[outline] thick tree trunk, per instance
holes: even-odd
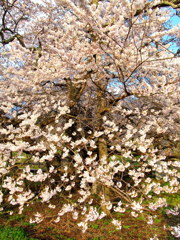
[[[98,107],[97,111],[98,125],[98,129],[99,131],[103,130],[102,127],[103,120],[102,119],[102,112],[104,112],[104,107],[105,109],[106,105],[105,99],[103,95],[104,95],[102,91],[99,91],[97,95],[98,97]],[[93,194],[97,194],[100,197],[104,196],[106,202],[109,202],[110,198],[110,192],[109,188],[101,183],[96,181],[93,185],[92,192]],[[99,164],[101,165],[103,161],[103,159],[107,159],[108,158],[108,154],[107,141],[105,137],[99,137],[98,142],[98,148]],[[101,209],[108,215],[110,215],[110,211],[107,208],[102,202],[101,205]]]
[[[75,104],[77,104],[80,99],[81,95],[82,95],[86,85],[86,83],[84,83],[78,86],[74,84],[71,81],[68,86],[68,100],[69,100],[68,104],[71,109]]]

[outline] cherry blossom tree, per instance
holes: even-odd
[[[129,208],[133,217],[137,217],[141,212],[167,206],[166,198],[157,197],[162,193],[175,193],[179,190],[178,181],[178,161],[169,161],[163,153],[163,141],[168,137],[174,144],[178,141],[179,113],[179,65],[178,52],[174,52],[169,49],[171,43],[166,43],[165,38],[170,35],[173,42],[178,38],[178,26],[170,27],[166,25],[172,10],[163,6],[178,7],[178,1],[163,2],[159,1],[124,0],[94,1],[83,0],[75,1],[70,0],[42,1],[42,4],[30,1],[17,1],[1,1],[2,21],[2,27],[0,32],[3,56],[1,88],[0,97],[2,101],[0,105],[1,114],[0,137],[0,170],[1,184],[0,201],[3,207],[9,205],[17,206],[20,214],[29,202],[39,199],[44,203],[49,203],[49,207],[55,207],[50,202],[62,192],[68,199],[75,198],[75,203],[65,202],[55,218],[55,222],[60,221],[61,216],[68,212],[72,212],[72,218],[77,219],[79,215],[81,219],[78,225],[85,231],[88,226],[88,222],[102,218],[115,212],[124,212]],[[30,222],[40,222],[46,217],[39,213],[32,218]],[[121,230],[121,222],[113,218],[112,223]],[[95,200],[99,202],[100,210],[93,205]]]

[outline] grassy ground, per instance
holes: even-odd
[[[10,216],[6,214],[0,214],[0,240],[37,240],[35,239],[44,240],[148,240],[152,237],[157,236],[159,240],[171,240],[176,239],[169,233],[168,228],[169,224],[177,225],[179,218],[177,217],[167,217],[163,211],[153,212],[152,214],[154,221],[153,225],[147,223],[147,214],[143,213],[136,218],[131,217],[130,213],[116,213],[117,218],[122,221],[122,230],[116,230],[114,226],[111,223],[111,219],[105,218],[89,224],[89,228],[86,233],[82,234],[81,229],[77,226],[77,222],[71,218],[71,214],[65,214],[61,219],[59,223],[54,223],[50,217],[57,213],[58,209],[49,209],[46,205],[42,205],[42,203],[37,203],[34,205],[30,206],[25,210],[24,214],[18,215],[14,215]],[[28,222],[29,216],[32,216],[32,213],[36,213],[37,211],[43,213],[48,218],[39,224],[31,224]],[[165,225],[167,229],[164,229]]]
[[[176,239],[170,234],[169,226],[174,226],[180,224],[180,217],[176,216],[166,216],[164,209],[156,212],[148,213],[153,215],[154,225],[147,224],[147,214],[143,213],[136,218],[133,218],[129,212],[116,214],[116,216],[122,223],[122,230],[117,231],[111,223],[111,218],[105,218],[89,224],[89,228],[85,234],[82,234],[81,229],[77,225],[78,221],[73,220],[71,214],[65,214],[61,219],[59,223],[54,223],[51,216],[56,215],[60,209],[63,202],[59,202],[59,208],[53,209],[48,208],[46,204],[42,205],[40,202],[27,207],[22,215],[15,215],[10,216],[7,214],[0,214],[0,240],[148,240],[156,236],[160,240],[172,240]],[[177,194],[167,194],[161,197],[167,198],[167,203],[172,207],[176,207],[180,202],[180,196]],[[30,224],[29,219],[35,212],[40,212],[48,218],[39,224]],[[176,155],[178,158],[173,160],[179,160],[179,150]],[[25,157],[27,159],[26,154]]]

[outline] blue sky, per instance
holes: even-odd
[[[170,19],[169,23],[173,25],[171,26],[177,26],[180,22],[180,16],[179,18],[176,14],[176,10],[172,10],[172,17]],[[170,48],[169,49],[174,52],[177,52],[178,48],[176,44],[177,43],[172,43]]]

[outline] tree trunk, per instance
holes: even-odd
[[[99,91],[97,95],[98,97],[98,107],[97,111],[98,125],[98,130],[100,131],[102,130],[103,132],[102,125],[103,122],[102,117],[103,117],[102,114],[104,112],[104,108],[106,108],[106,104],[105,99],[103,95],[104,95],[102,91]],[[96,181],[93,185],[92,189],[92,193],[95,194],[96,194],[100,197],[104,195],[105,201],[108,202],[109,202],[110,198],[110,191],[108,187]],[[106,159],[108,158],[108,154],[107,141],[105,137],[99,137],[98,142],[98,146],[99,164],[101,165],[103,161],[104,157]],[[101,205],[101,209],[108,215],[110,215],[110,211],[107,208],[102,202]]]

